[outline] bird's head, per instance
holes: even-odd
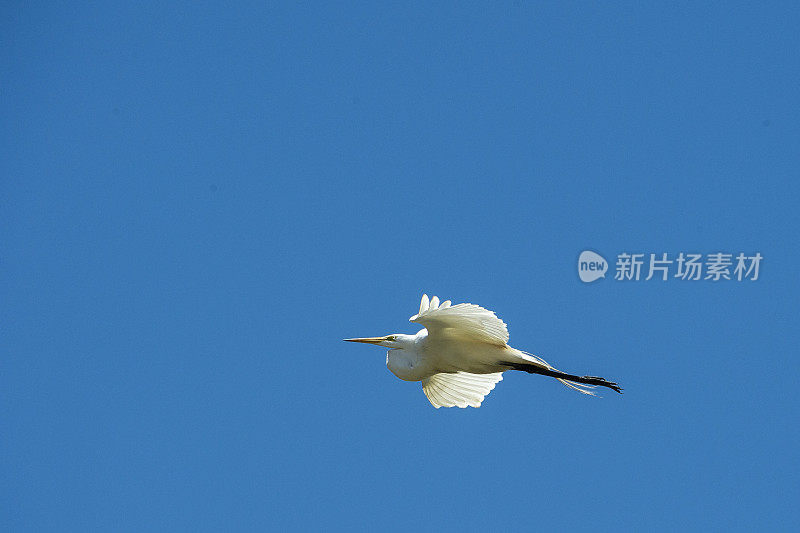
[[[391,349],[400,349],[406,347],[408,344],[413,342],[414,336],[402,334],[392,334],[382,337],[356,338],[344,339],[344,341],[372,344],[385,347]]]

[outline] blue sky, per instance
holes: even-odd
[[[798,455],[798,167],[800,163],[800,10],[793,4],[557,4],[338,4],[95,3],[6,3],[0,10],[0,137],[1,455],[0,524],[4,530],[231,530],[368,528],[470,530],[796,530],[800,527]],[[566,371],[606,376],[625,386],[624,396],[584,397],[545,377],[509,373],[479,409],[432,409],[417,384],[401,382],[386,370],[384,350],[340,342],[346,337],[417,331],[408,321],[424,292],[493,309],[509,324],[512,345],[536,353]],[[759,252],[764,257],[758,281],[616,281],[610,276],[587,285],[577,278],[577,256],[588,248],[613,261],[618,253]]]

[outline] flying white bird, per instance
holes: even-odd
[[[343,339],[349,342],[369,343],[389,348],[386,361],[387,368],[400,379],[406,381],[421,381],[423,390],[433,407],[479,407],[486,396],[502,378],[502,372],[509,370],[517,370],[553,377],[581,393],[593,395],[592,389],[599,385],[610,388],[621,394],[621,389],[617,384],[596,376],[576,376],[559,371],[539,357],[508,346],[509,335],[506,324],[491,311],[469,303],[451,305],[450,300],[440,303],[438,297],[429,298],[423,293],[419,313],[408,319],[425,327],[415,335],[393,334],[381,337]]]

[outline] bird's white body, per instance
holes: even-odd
[[[446,332],[439,336],[428,336],[428,329],[422,329],[415,335],[396,335],[396,342],[404,347],[390,349],[387,353],[386,367],[396,376],[405,381],[421,381],[439,373],[464,372],[478,374],[488,374],[508,370],[509,366],[500,363],[514,360],[525,361],[526,355],[508,346],[501,346],[474,340]]]
[[[506,324],[492,312],[473,304],[459,304],[452,307],[449,300],[440,304],[437,296],[430,299],[423,294],[419,313],[409,320],[425,327],[415,335],[395,334],[382,337],[345,339],[349,341],[375,344],[389,348],[386,361],[387,368],[403,381],[421,381],[426,395],[434,407],[479,407],[484,398],[502,378],[502,372],[513,369],[555,377],[568,386],[586,394],[591,394],[592,385],[608,386],[619,392],[619,387],[602,379],[589,376],[580,377],[562,373],[537,356],[515,349],[508,345],[509,337]]]

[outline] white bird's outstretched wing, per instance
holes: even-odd
[[[430,301],[427,295],[423,294],[419,313],[409,318],[411,322],[418,323],[427,329],[429,335],[435,335],[440,331],[447,329],[457,330],[459,334],[481,341],[502,346],[508,342],[509,336],[506,324],[491,311],[474,304],[466,303],[452,305],[449,300],[439,304],[439,299],[435,295]]]
[[[489,393],[502,378],[502,373],[482,374],[475,374],[463,372],[455,373],[438,373],[422,381],[423,390],[431,404],[436,408],[457,406],[464,409],[468,406],[478,408]]]

